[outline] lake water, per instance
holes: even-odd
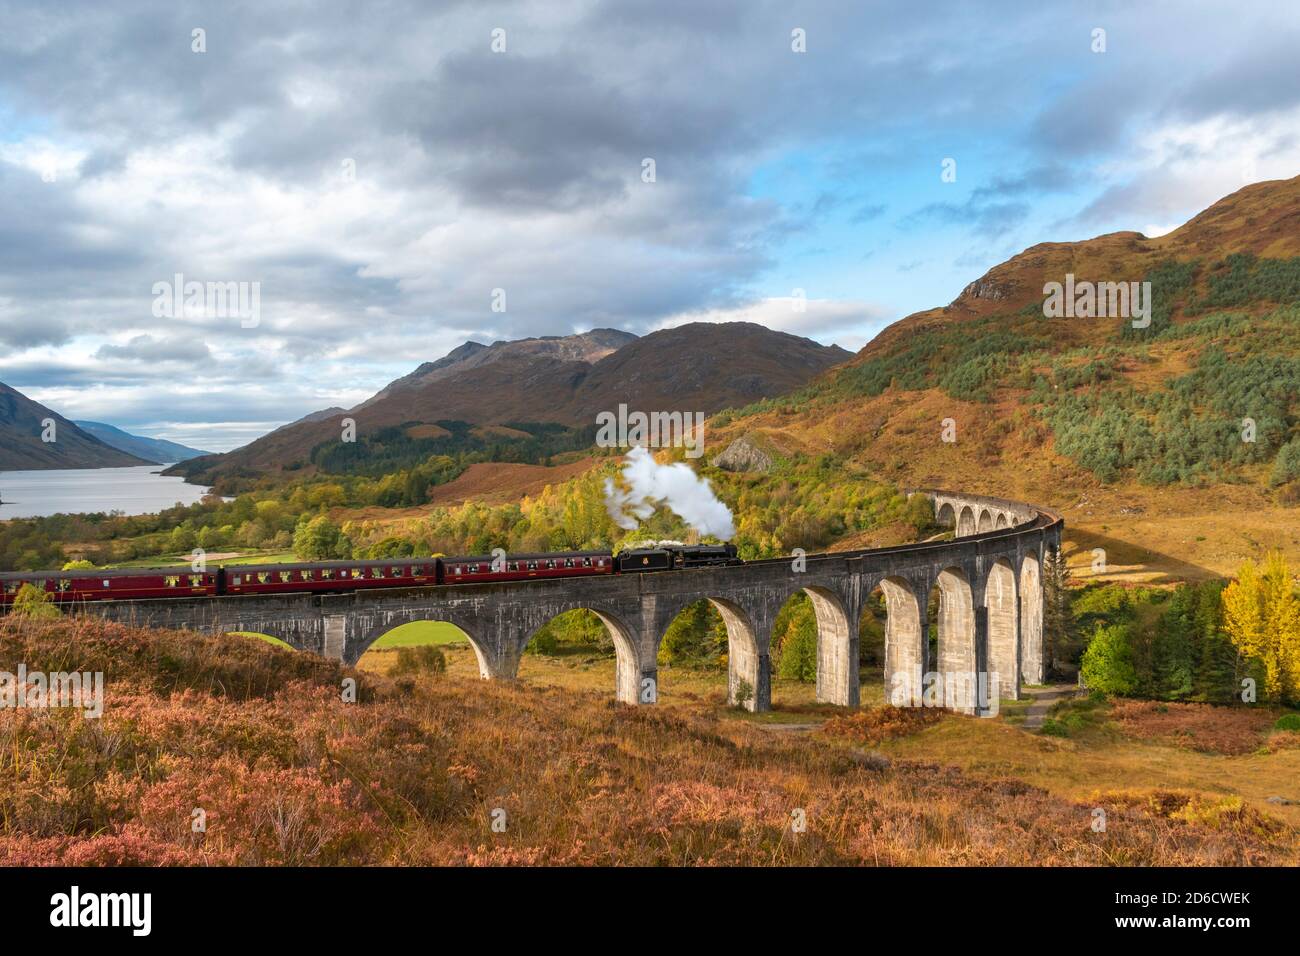
[[[45,516],[61,513],[80,513],[120,511],[128,515],[152,514],[179,503],[190,504],[198,502],[209,489],[189,483],[178,477],[167,477],[157,474],[167,465],[145,465],[119,468],[12,471],[0,472],[0,520],[11,518]]]

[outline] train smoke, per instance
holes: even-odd
[[[708,481],[697,476],[690,466],[684,463],[660,466],[645,447],[635,446],[629,452],[622,470],[623,487],[619,487],[613,478],[605,479],[606,506],[612,520],[626,530],[635,530],[641,521],[650,517],[660,505],[666,506],[702,535],[711,535],[721,540],[730,540],[735,534],[733,517],[727,506],[716,497]]]

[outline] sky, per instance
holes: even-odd
[[[855,350],[893,320],[946,303],[989,268],[1037,242],[1077,240],[1121,229],[1160,235],[1246,183],[1300,175],[1300,5],[1273,1],[1094,3],[590,0],[363,4],[130,2],[0,3],[0,380],[61,413],[221,452],[319,408],[350,405],[460,344],[615,327],[641,334],[690,321],[749,320]],[[245,299],[172,308],[178,283],[244,293]]]

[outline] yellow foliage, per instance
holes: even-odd
[[[1264,684],[1261,695],[1263,701],[1300,699],[1300,602],[1297,598],[1292,575],[1285,557],[1279,552],[1271,552],[1260,565],[1251,560],[1243,564],[1236,579],[1223,592],[1224,625],[1230,639],[1243,656],[1259,662],[1263,669]]]

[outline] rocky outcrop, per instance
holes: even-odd
[[[771,469],[773,463],[771,456],[758,447],[748,436],[733,440],[724,451],[711,460],[714,466],[731,472],[743,472],[766,473]]]

